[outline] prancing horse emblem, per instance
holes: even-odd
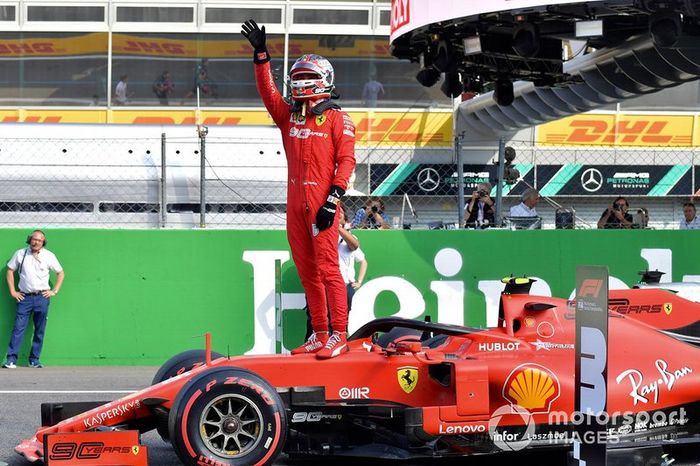
[[[406,366],[397,369],[397,374],[398,382],[400,386],[407,394],[412,392],[417,385],[418,381],[418,371],[416,367]]]

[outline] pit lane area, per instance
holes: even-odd
[[[107,401],[122,397],[131,392],[148,386],[158,368],[148,366],[126,367],[72,367],[62,366],[39,369],[20,367],[13,370],[0,368],[0,464],[6,463],[11,466],[24,466],[31,464],[14,452],[14,448],[21,440],[32,436],[40,423],[40,405],[45,402],[94,401]],[[335,465],[359,466],[365,464],[374,466],[385,465],[419,466],[434,465],[443,466],[502,464],[515,461],[521,466],[545,464],[549,465],[566,464],[567,456],[565,452],[531,453],[522,451],[499,455],[498,459],[486,457],[456,458],[447,460],[395,461],[380,462],[375,459],[360,459],[332,460]],[[650,466],[663,464],[661,448],[648,448],[631,451],[618,451],[609,454],[608,465]],[[142,442],[149,447],[149,464],[153,466],[177,466],[181,463],[169,444],[161,440],[154,430],[142,436]],[[700,451],[695,447],[678,447],[666,446],[665,451],[675,459],[674,466],[688,466],[700,464]],[[290,460],[283,455],[276,465],[328,465],[328,459],[310,460]]]

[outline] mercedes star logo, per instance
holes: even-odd
[[[580,179],[582,187],[589,192],[595,192],[599,190],[602,186],[603,182],[603,177],[600,171],[594,168],[587,168],[582,174]]]
[[[419,172],[417,176],[418,185],[423,191],[430,192],[435,190],[439,187],[440,183],[440,178],[439,174],[436,169],[430,168],[425,168]]]

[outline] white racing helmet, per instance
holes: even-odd
[[[313,54],[305,54],[295,61],[289,72],[289,83],[291,90],[291,96],[293,100],[312,100],[324,98],[330,98],[334,87],[334,71],[332,66],[328,60],[319,55]],[[313,74],[317,76],[311,78],[295,79],[296,76],[301,74]]]

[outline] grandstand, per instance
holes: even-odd
[[[362,205],[365,195],[382,196],[396,228],[411,222],[413,228],[427,228],[430,223],[456,224],[458,215],[452,115],[455,103],[441,92],[438,85],[424,88],[416,80],[417,64],[391,57],[389,44],[391,3],[385,0],[343,2],[274,0],[264,2],[218,1],[181,2],[93,1],[62,5],[26,0],[0,7],[0,120],[4,122],[0,153],[0,206],[6,226],[192,227],[200,225],[200,152],[203,145],[196,128],[198,122],[210,128],[206,140],[206,225],[218,228],[282,228],[284,224],[284,159],[277,135],[255,92],[248,44],[238,33],[241,22],[251,17],[266,25],[280,88],[289,65],[304,51],[313,51],[329,57],[335,66],[342,106],[349,111],[358,128],[357,168],[348,208],[352,211]],[[697,80],[600,108],[589,118],[606,125],[592,142],[576,142],[576,117],[502,135],[481,133],[473,126],[460,127],[466,175],[484,173],[494,181],[499,136],[516,148],[523,181],[506,188],[505,207],[515,204],[528,182],[566,207],[574,207],[581,220],[576,227],[593,226],[616,191],[556,190],[542,174],[564,170],[573,163],[581,170],[611,166],[610,180],[618,173],[631,173],[648,183],[624,192],[633,208],[647,207],[653,228],[675,228],[682,216],[681,204],[697,191],[695,154],[699,141],[695,121],[699,101]],[[165,69],[171,73],[175,87],[165,108],[153,92],[153,82]],[[385,91],[369,108],[362,97],[363,85],[372,77],[381,82]],[[198,96],[192,92],[195,71],[207,59],[208,91]],[[129,97],[125,105],[116,105],[112,96],[119,76],[127,74]],[[437,188],[421,185],[417,176],[424,170],[434,170],[440,178]],[[546,228],[554,228],[554,208],[542,201],[538,207]],[[473,187],[471,178],[463,180],[468,194]],[[406,209],[407,196],[418,216]],[[620,136],[618,128],[638,128]]]

